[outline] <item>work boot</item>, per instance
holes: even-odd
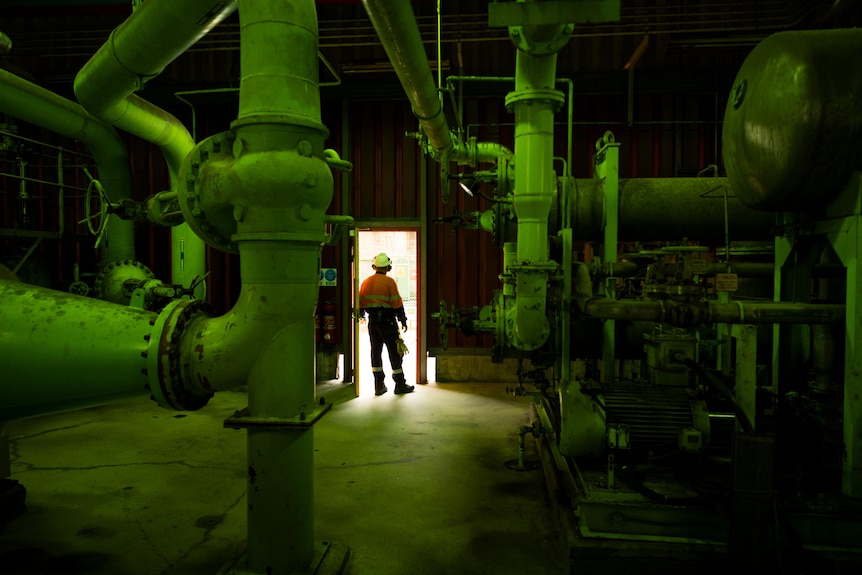
[[[414,391],[414,386],[407,385],[403,374],[397,374],[393,376],[396,384],[394,391],[395,394],[403,394],[410,393]]]
[[[374,372],[375,386],[375,395],[379,396],[385,394],[388,390],[384,383],[385,375],[383,372]]]

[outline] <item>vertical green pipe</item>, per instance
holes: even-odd
[[[133,185],[129,158],[124,144],[115,130],[111,126],[88,113],[82,106],[16,76],[0,68],[0,112],[82,142],[88,147],[96,162],[100,181],[112,201],[131,198]],[[134,222],[111,218],[103,251],[101,255],[102,263],[124,259],[134,259]]]
[[[12,281],[0,280],[0,364],[3,370],[0,406],[0,421],[51,412],[95,405],[149,393],[145,388],[147,381],[145,356],[155,313]]]
[[[316,9],[313,0],[240,0],[241,68],[239,115],[232,127],[236,134],[233,171],[248,204],[247,213],[239,223],[234,239],[239,245],[243,284],[258,289],[260,306],[273,310],[276,315],[261,314],[257,320],[267,324],[271,316],[277,323],[272,340],[263,348],[248,376],[249,416],[287,422],[299,419],[313,407],[315,381],[313,314],[317,293],[319,247],[324,238],[324,215],[333,194],[332,173],[325,162],[323,142],[328,132],[320,120],[317,56],[318,45]],[[278,575],[306,571],[313,557],[313,430],[285,425],[275,428],[249,427],[248,436],[249,477],[247,566],[251,572]]]
[[[528,54],[520,50],[517,54],[515,88],[506,98],[507,105],[514,110],[516,123],[514,152],[515,178],[514,208],[517,216],[517,260],[523,265],[548,264],[548,220],[554,195],[553,164],[553,115],[558,104],[557,93],[554,89],[555,79],[556,53],[544,54]],[[510,319],[514,322],[514,346],[520,349],[536,349],[545,342],[550,330],[545,312],[546,302],[547,270],[525,267],[516,272],[516,306]]]
[[[599,152],[603,158],[597,163],[597,177],[603,179],[604,234],[602,255],[605,263],[613,264],[617,261],[619,218],[619,145],[606,136],[605,147]],[[602,379],[607,383],[615,381],[616,371],[615,334],[615,320],[605,320],[603,324],[602,359]],[[616,299],[616,277],[612,274],[605,279],[604,296],[610,300]]]

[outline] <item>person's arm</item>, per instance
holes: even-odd
[[[407,319],[405,309],[403,305],[402,306],[394,309],[396,317],[401,324],[405,332],[407,328]]]
[[[397,284],[393,279],[390,284],[391,288],[391,292],[393,309],[397,319],[401,324],[405,332],[407,328],[407,318],[403,302],[398,291]]]

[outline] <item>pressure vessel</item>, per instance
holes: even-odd
[[[730,186],[743,204],[753,209],[780,211],[821,209],[833,200],[844,188],[853,172],[862,169],[862,29],[789,31],[769,36],[753,49],[739,70],[726,106],[723,128],[723,157]]]

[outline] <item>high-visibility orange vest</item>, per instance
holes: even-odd
[[[383,308],[395,309],[403,307],[403,302],[399,293],[396,281],[384,274],[376,273],[364,280],[361,285],[359,292],[359,306],[362,309]]]

